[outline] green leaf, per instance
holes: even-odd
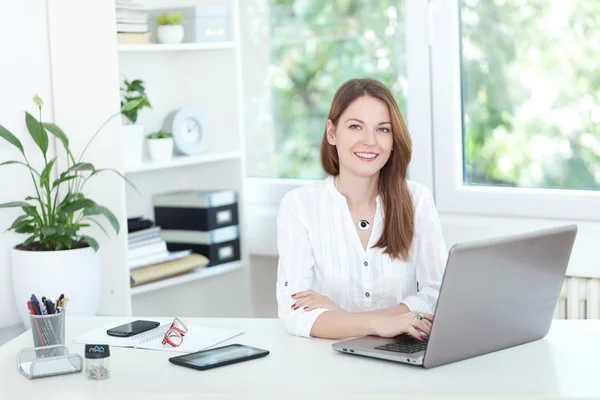
[[[45,226],[41,227],[41,233],[45,236],[55,235],[57,232],[57,228],[54,226]]]
[[[6,162],[0,163],[0,167],[4,165],[17,164],[23,165],[39,176],[39,174],[36,170],[25,163],[17,161],[8,161]]]
[[[24,150],[20,140],[5,128],[1,125],[0,126],[0,136],[19,149],[22,154],[24,155]]]
[[[21,223],[29,218],[29,215],[22,215],[18,217],[8,229],[9,230],[11,230],[15,228]],[[31,220],[29,220],[28,223],[30,222],[34,222]]]
[[[139,99],[129,101],[124,104],[121,108],[121,112],[127,112],[136,109],[140,104],[143,100],[143,98],[139,98]]]
[[[62,241],[66,249],[71,249],[73,242],[71,238],[67,236],[65,237],[63,237]]]
[[[99,248],[99,246],[98,242],[94,239],[88,236],[82,234],[81,239],[87,243],[93,248],[95,252],[97,252]]]
[[[30,196],[28,196],[24,199],[27,200],[34,200],[39,201],[39,198]]]
[[[86,209],[94,206],[95,204],[92,200],[86,199],[80,199],[72,202],[66,205],[60,209],[60,212],[64,214],[71,214],[81,209]]]
[[[23,245],[26,246],[33,242],[37,237],[37,234],[35,234],[31,236],[24,241]]]
[[[72,166],[66,171],[62,174],[60,175],[67,175],[72,172],[83,171],[95,171],[95,168],[93,164],[89,163],[77,163]]]
[[[80,175],[64,176],[61,173],[61,177],[57,179],[53,182],[52,189],[53,190],[59,185],[64,182],[80,177]]]
[[[0,208],[23,207],[27,207],[26,206],[32,207],[29,203],[18,201],[16,202],[10,202],[2,204],[0,204]]]
[[[24,227],[29,226],[36,226],[34,225],[30,225],[35,222],[31,219],[27,219],[16,224],[17,225],[13,224],[15,226],[8,229],[10,230],[14,230],[18,232],[18,230]]]
[[[69,146],[69,141],[65,133],[56,125],[52,123],[43,123],[42,125],[44,126],[46,130],[47,130],[61,141],[67,153],[70,157],[71,159],[75,159],[74,158],[71,153]]]
[[[36,232],[36,230],[34,226],[25,224],[27,225],[22,225],[16,228],[15,231],[15,232],[20,234],[27,233],[32,233]]]
[[[50,182],[50,174],[55,163],[57,159],[56,157],[50,161],[46,166],[42,172],[40,176],[40,186],[43,187],[49,188]]]
[[[30,134],[44,155],[45,156],[47,152],[48,148],[48,138],[47,134],[45,130],[35,118],[30,114],[26,111],[26,125]]]
[[[84,210],[83,214],[87,216],[92,215],[104,215],[108,220],[111,224],[113,228],[118,234],[120,229],[120,225],[116,217],[110,210],[103,206],[99,205],[95,205],[95,206],[87,208]]]
[[[25,205],[27,206],[22,206],[23,210],[25,211],[27,215],[32,216],[34,219],[38,224],[42,225],[42,220],[38,212],[36,207],[31,205]]]

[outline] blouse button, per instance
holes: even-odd
[[[370,293],[368,292],[366,292],[365,295],[366,297],[370,297]]]
[[[283,284],[287,287],[288,286],[288,282],[287,281]]]
[[[368,262],[366,260],[364,263],[364,266],[368,266]]]

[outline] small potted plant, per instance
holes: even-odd
[[[159,42],[165,44],[177,44],[182,42],[184,36],[183,19],[180,11],[175,12],[168,12],[157,15],[156,20],[158,27],[157,34]]]
[[[73,315],[95,315],[100,303],[102,274],[101,261],[98,242],[85,231],[94,224],[108,235],[107,231],[100,222],[103,217],[118,234],[121,225],[113,212],[86,196],[86,185],[90,178],[110,170],[96,169],[94,165],[81,160],[88,146],[101,129],[92,137],[78,159],[71,152],[67,135],[55,124],[42,122],[43,100],[35,95],[34,102],[39,112],[39,119],[25,112],[25,125],[33,141],[42,153],[43,169],[36,169],[30,162],[34,157],[26,152],[20,140],[0,124],[0,138],[14,146],[22,156],[20,160],[13,160],[0,163],[0,168],[9,165],[26,167],[32,180],[34,193],[23,200],[0,204],[0,208],[20,208],[24,212],[15,219],[8,230],[27,236],[25,240],[11,249],[11,259],[13,291],[21,320],[26,328],[30,327],[29,316],[25,305],[32,293],[42,295],[57,297],[62,293],[69,298],[69,313]],[[66,166],[63,171],[56,171],[59,156],[49,158],[48,150],[55,144],[50,142],[51,135],[55,137],[64,149],[65,161],[60,163]],[[119,112],[111,116],[109,120],[134,107],[136,103],[125,103]],[[1,188],[9,192],[11,188]]]
[[[147,135],[148,150],[151,158],[155,161],[167,161],[171,159],[173,152],[174,144],[173,137],[172,133],[163,131],[160,131]]]
[[[146,93],[144,81],[137,79],[132,81],[124,80],[124,85],[121,89],[121,106],[128,104],[127,108],[121,110],[122,118],[122,131],[124,151],[123,151],[125,164],[138,164],[142,162],[143,156],[144,126],[137,122],[139,111],[146,107],[152,108],[151,104]]]

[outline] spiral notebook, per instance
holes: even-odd
[[[232,329],[228,329],[194,325],[188,325],[188,332],[184,337],[182,344],[176,348],[167,344],[163,346],[162,341],[164,335],[171,325],[174,319],[161,319],[149,318],[149,320],[160,322],[160,326],[146,332],[127,338],[123,338],[111,336],[105,332],[109,329],[133,321],[137,318],[133,318],[115,322],[97,329],[82,334],[75,337],[74,342],[81,344],[105,344],[116,347],[128,347],[142,349],[188,353],[203,350],[226,341],[243,333],[243,331]]]

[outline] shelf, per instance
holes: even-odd
[[[234,42],[230,41],[225,42],[205,43],[192,43],[170,44],[160,44],[156,43],[146,44],[119,44],[118,47],[119,52],[151,52],[174,51],[206,50],[211,50],[230,49],[235,47]]]
[[[158,170],[195,165],[223,161],[240,159],[242,154],[238,151],[231,152],[212,153],[190,156],[183,156],[179,155],[175,156],[168,162],[156,162],[148,161],[138,164],[130,164],[124,166],[124,172],[127,174],[139,173],[149,171]]]
[[[239,261],[209,267],[202,267],[185,274],[138,286],[131,288],[131,296],[146,293],[195,281],[224,274],[241,269],[243,264]]]

